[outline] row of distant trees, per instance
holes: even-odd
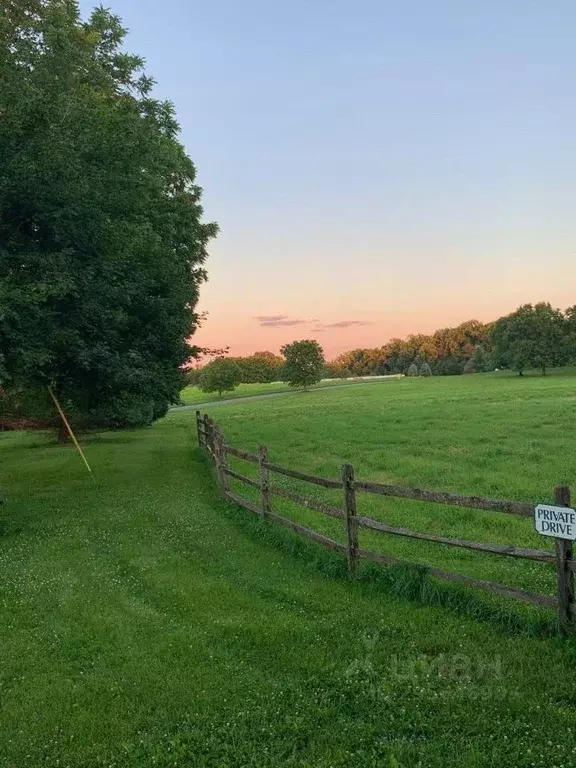
[[[218,358],[226,360],[230,369],[235,371],[239,383],[269,383],[281,380],[285,363],[285,358],[268,351],[262,351],[246,357],[234,357]],[[187,383],[194,385],[198,385],[203,372],[207,366],[188,369],[186,373]],[[230,368],[232,363],[235,369]]]
[[[282,358],[269,352],[259,352],[244,358],[234,358],[218,357],[202,368],[191,369],[187,374],[189,383],[198,385],[201,390],[208,393],[217,392],[220,396],[225,392],[233,391],[240,383],[270,383],[274,381],[283,381],[294,387],[305,388],[319,382],[326,373],[326,364],[321,346],[315,340],[300,340],[283,346],[281,350]]]
[[[543,302],[535,305],[527,304],[492,323],[484,324],[476,320],[470,320],[452,328],[440,329],[430,335],[418,334],[402,339],[395,338],[381,347],[370,349],[355,349],[341,355],[327,365],[331,376],[337,377],[402,373],[412,375],[453,375],[488,371],[497,368],[506,368],[518,371],[521,376],[528,368],[539,368],[544,375],[549,367],[564,365],[576,361],[576,306],[563,311]]]
[[[204,391],[220,393],[233,390],[239,383],[265,383],[284,380],[294,386],[309,386],[325,378],[397,374],[412,376],[453,375],[481,372],[501,368],[516,370],[521,376],[527,368],[539,368],[544,375],[548,368],[574,362],[576,358],[576,306],[561,312],[547,303],[523,305],[514,312],[487,325],[472,319],[453,328],[441,329],[430,335],[418,334],[403,340],[396,338],[379,348],[350,350],[327,364],[324,359],[322,348],[314,341],[304,340],[282,347],[282,357],[266,351],[244,357],[218,358],[206,366],[187,371],[188,383],[199,385]]]

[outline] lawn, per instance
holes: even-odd
[[[21,768],[36,766],[105,767],[306,768],[492,766],[575,766],[576,691],[573,681],[575,642],[535,635],[528,620],[518,627],[476,618],[463,608],[427,604],[380,569],[354,583],[347,581],[342,561],[220,499],[211,468],[195,447],[192,412],[175,412],[151,429],[106,434],[83,441],[96,478],[92,482],[74,452],[37,434],[0,434],[1,488],[10,501],[0,511],[2,658],[0,676],[0,767]],[[402,381],[229,406],[213,411],[234,442],[252,447],[265,441],[278,461],[324,474],[337,474],[340,459],[352,460],[363,475],[462,491],[483,491],[516,498],[549,497],[552,485],[575,474],[570,428],[574,416],[576,380],[567,377],[519,382],[510,378],[470,377],[446,380]],[[467,521],[453,508],[455,528],[475,527],[474,512]],[[501,539],[502,531],[491,519],[483,535]]]
[[[224,400],[255,396],[265,394],[288,392],[301,393],[291,388],[285,382],[274,382],[270,383],[240,384],[234,391],[224,393],[221,399]],[[181,393],[181,402],[186,405],[207,403],[220,399],[218,393],[204,393],[196,386],[186,386]],[[338,386],[343,386],[382,383],[382,380],[349,380],[335,379],[333,380],[324,380],[317,385],[312,386],[309,390],[314,390]]]

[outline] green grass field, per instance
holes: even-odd
[[[212,412],[232,445],[252,450],[265,443],[274,462],[327,477],[338,477],[342,461],[354,464],[357,478],[408,486],[532,502],[553,502],[553,486],[576,480],[576,447],[571,426],[576,416],[576,377],[571,375],[520,378],[506,373],[465,377],[397,380],[366,388],[346,389],[331,393],[313,393],[295,403],[282,400],[248,403]],[[552,549],[552,542],[535,533],[530,520],[509,515],[360,494],[358,498],[359,513],[412,529],[472,540]],[[360,546],[384,551],[405,559],[548,594],[555,593],[555,570],[549,565],[361,531]],[[344,542],[342,523],[276,498],[277,508],[299,521]],[[339,492],[330,492],[276,475],[274,482],[320,500],[340,503]],[[232,464],[248,475],[253,468],[248,463],[233,459]],[[235,480],[233,490],[246,492]]]
[[[517,622],[490,619],[489,601],[441,603],[443,591],[411,584],[400,569],[369,568],[354,584],[346,579],[344,561],[221,500],[210,465],[195,447],[192,411],[174,412],[151,429],[95,436],[83,442],[97,482],[91,481],[74,452],[37,434],[0,434],[0,487],[10,501],[0,511],[0,618],[2,622],[2,663],[0,667],[0,767],[91,767],[326,768],[376,767],[402,768],[576,766],[576,688],[573,681],[576,652],[574,641],[540,635],[533,610],[505,602]],[[234,405],[213,410],[233,443],[251,448],[265,442],[278,462],[327,475],[337,475],[341,460],[352,461],[362,476],[423,486],[531,500],[548,499],[554,483],[574,479],[576,451],[571,437],[576,405],[576,379],[569,376],[545,379],[478,376],[393,382]],[[422,505],[362,499],[362,510],[426,529],[445,530],[491,540],[534,543],[529,521],[455,509],[427,511]],[[447,548],[424,550],[422,545],[404,555],[501,576],[531,587],[549,584],[539,570],[521,569],[511,559],[477,556],[455,561]],[[384,537],[379,545],[390,551],[401,543]]]
[[[221,399],[226,400],[268,394],[294,391],[288,384],[281,382],[272,382],[274,383],[254,384],[241,384],[232,392],[228,392],[223,394]],[[196,386],[186,386],[181,393],[181,402],[186,405],[193,404],[199,404],[219,400],[218,393],[204,393]],[[380,381],[371,381],[367,380],[361,381],[351,381],[339,379],[325,380],[309,389],[312,390],[327,388],[334,386],[345,386],[352,385],[357,386],[361,384],[370,384],[383,383]]]

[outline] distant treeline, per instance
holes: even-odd
[[[547,368],[576,362],[576,305],[563,312],[543,302],[535,305],[527,304],[520,307],[514,312],[486,325],[476,320],[466,321],[455,327],[439,329],[430,335],[422,334],[409,335],[406,339],[394,338],[380,347],[351,350],[326,363],[326,378],[393,374],[420,375],[455,375],[489,371],[499,367],[518,371],[521,375],[525,369],[538,368],[544,374]],[[259,352],[250,356],[233,358],[240,368],[243,383],[262,383],[283,380],[284,358],[269,352]],[[187,372],[188,382],[196,384],[202,368],[197,368]]]
[[[454,375],[489,371],[499,367],[517,370],[521,376],[527,368],[539,368],[544,375],[547,368],[571,363],[576,360],[576,306],[563,311],[554,308],[548,303],[543,302],[535,305],[527,304],[520,307],[514,312],[491,323],[484,324],[476,320],[469,320],[455,327],[439,329],[430,335],[420,334],[410,335],[404,340],[396,338],[379,348],[352,350],[341,355],[327,365],[332,377],[401,373],[412,375]]]
[[[379,348],[355,349],[344,353],[327,365],[332,377],[378,375],[399,373],[447,375],[487,371],[493,367],[493,352],[491,340],[492,326],[484,324],[476,320],[469,320],[454,328],[442,328],[430,335],[420,334],[409,335],[406,339],[394,338]]]
[[[262,351],[246,357],[227,357],[226,359],[235,362],[238,366],[240,370],[240,379],[241,383],[269,383],[282,380],[283,370],[285,362],[284,358],[268,351]],[[189,384],[197,385],[203,369],[202,367],[198,367],[187,370],[186,375]]]

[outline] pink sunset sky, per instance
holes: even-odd
[[[430,331],[473,318],[488,322],[526,302],[548,301],[561,308],[576,304],[576,103],[574,92],[576,4],[572,1],[485,0],[471,4],[456,0],[294,0],[285,3],[257,0],[192,3],[182,0],[115,0],[114,8],[130,31],[126,47],[146,57],[148,71],[158,80],[157,93],[175,103],[182,141],[197,167],[207,219],[218,221],[222,234],[210,245],[209,282],[202,288],[199,309],[209,315],[193,341],[209,347],[230,346],[232,355],[279,347],[296,338],[317,338],[329,358],[350,348],[381,345],[394,336]]]
[[[219,254],[220,249],[226,252],[225,236],[220,244],[212,248],[212,256],[208,265],[210,280],[203,288],[200,308],[208,312],[208,317],[194,339],[195,343],[214,348],[230,346],[230,354],[245,355],[263,349],[277,352],[284,343],[300,338],[314,338],[321,344],[328,359],[352,348],[380,346],[394,336],[404,337],[412,333],[426,333],[473,318],[483,321],[493,320],[523,303],[544,300],[562,308],[576,304],[576,286],[571,278],[574,274],[574,258],[567,248],[558,245],[555,252],[544,245],[521,248],[516,252],[495,246],[484,257],[480,252],[464,261],[448,250],[433,254],[428,250],[429,260],[422,260],[418,254],[408,255],[406,246],[391,254],[384,245],[381,258],[369,259],[364,251],[346,267],[347,254],[339,265],[330,266],[335,254],[325,259],[310,254],[300,258],[280,257],[278,267],[272,260],[264,271],[245,272],[242,258],[232,262]],[[284,273],[283,265],[297,262]],[[470,247],[461,253],[470,255]],[[365,261],[371,262],[364,272]]]

